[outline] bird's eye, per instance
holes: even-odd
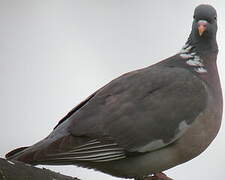
[[[193,18],[195,19],[196,17],[194,14]]]
[[[217,20],[217,16],[215,16],[214,19]]]

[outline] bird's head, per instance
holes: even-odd
[[[217,14],[215,8],[210,5],[203,4],[198,6],[195,9],[193,19],[194,17],[192,28],[192,35],[196,36],[195,37],[195,39],[200,39],[204,40],[208,39],[208,40],[213,38],[216,37],[217,27]]]

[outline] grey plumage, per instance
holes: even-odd
[[[187,161],[195,157],[205,150],[215,137],[219,129],[222,116],[222,94],[216,65],[216,61],[218,50],[216,39],[217,24],[216,23],[216,11],[212,6],[206,5],[200,5],[195,10],[192,31],[186,45],[182,48],[181,52],[154,65],[141,69],[127,73],[112,81],[94,93],[72,110],[59,122],[50,135],[43,140],[30,147],[14,150],[6,155],[7,159],[17,160],[32,164],[73,164],[84,167],[92,168],[115,176],[127,178],[141,178],[152,173],[160,172]]]

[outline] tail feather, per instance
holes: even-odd
[[[64,139],[68,140],[67,136],[63,137],[51,138],[46,138],[42,140],[31,146],[26,147],[22,147],[15,149],[11,151],[5,155],[6,159],[16,161],[20,161],[29,164],[33,165],[44,164],[48,164],[48,155],[55,152],[60,151],[62,143],[71,144],[66,142],[68,141],[64,141]]]
[[[31,146],[26,147],[22,147],[15,149],[11,151],[5,155],[6,159],[11,160],[20,161],[29,164],[33,165],[37,165],[36,159],[38,159],[42,154],[44,147],[46,147],[46,140],[44,139],[35,144]]]
[[[17,148],[9,152],[5,155],[6,159],[11,159],[22,152],[23,151],[29,147],[19,147],[21,148]]]
[[[27,154],[27,149],[28,151],[30,147],[22,147],[15,149],[6,154],[5,156],[7,160],[12,160],[21,161],[26,163],[31,164],[33,165],[32,161],[33,157],[32,159],[33,154],[32,152],[28,152]]]

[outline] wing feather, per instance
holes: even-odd
[[[193,73],[183,68],[160,66],[158,65],[128,73],[114,80],[100,90],[84,108],[80,111],[68,122],[70,125],[70,132],[75,136],[80,136],[84,135],[90,137],[94,134],[97,138],[106,134],[114,139],[117,144],[129,152],[143,152],[153,151],[168,145],[180,138],[187,130],[195,120],[198,115],[203,111],[207,103],[207,92],[206,87],[203,81]],[[183,124],[187,125],[183,128]]]
[[[103,162],[112,161],[125,158],[126,157],[124,149],[119,147],[118,146],[116,143],[113,143],[105,144],[95,139],[95,140],[90,141],[71,150],[66,152],[51,154],[48,155],[48,160],[54,159],[52,160],[56,161],[55,160],[67,161],[71,162],[72,161],[82,161],[99,162]]]

